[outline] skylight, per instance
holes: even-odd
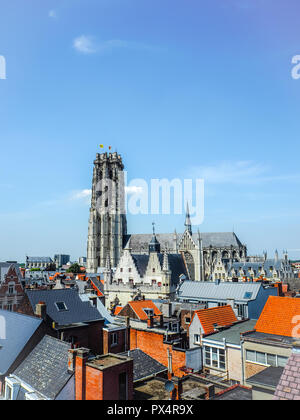
[[[55,304],[59,312],[60,311],[64,311],[68,310],[67,306],[66,306],[65,302],[56,302]]]

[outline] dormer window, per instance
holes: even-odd
[[[151,308],[143,308],[143,310],[149,318],[149,316],[154,316],[154,310]]]

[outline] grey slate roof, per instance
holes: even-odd
[[[207,248],[211,246],[216,247],[229,247],[233,246],[238,248],[242,246],[242,244],[234,232],[215,232],[213,233],[201,233],[202,243],[203,248]],[[152,236],[152,234],[134,234],[126,236],[125,241],[126,247],[130,247],[133,253],[138,252],[148,252],[149,246]],[[161,249],[167,248],[168,249],[174,249],[174,233],[165,233],[157,234],[156,232],[156,237],[161,246]],[[195,243],[197,244],[198,238],[198,233],[193,233],[192,236]],[[177,243],[179,243],[181,238],[183,234],[177,234]]]
[[[79,296],[77,290],[73,289],[58,289],[56,290],[26,290],[26,292],[33,310],[35,310],[36,304],[42,301],[46,303],[47,307],[47,315],[54,321],[58,323],[58,325],[67,325],[76,323],[94,321],[103,319],[99,311],[88,302],[83,302]],[[59,311],[55,303],[57,302],[64,302],[68,310]]]
[[[3,282],[11,264],[9,263],[4,262],[0,263],[0,283]]]
[[[284,369],[283,367],[278,367],[270,366],[262,371],[250,377],[246,380],[247,383],[251,385],[256,385],[265,386],[269,388],[274,388],[274,391],[279,381]]]
[[[41,319],[21,314],[0,309],[0,375],[6,374],[10,367],[42,322]],[[3,326],[4,330],[5,335],[3,335]]]
[[[183,274],[187,276],[186,268],[181,254],[168,254],[169,268],[172,272],[171,277],[171,283],[176,285],[179,281],[179,275]],[[146,271],[149,259],[149,255],[137,254],[131,254],[136,266],[139,273],[142,277],[144,276]],[[159,252],[158,257],[162,269],[163,266],[163,259],[164,255]]]
[[[133,372],[134,376],[133,380],[138,381],[157,374],[163,371],[165,371],[168,369],[166,367],[139,349],[135,349],[124,353],[120,353],[120,355],[129,357],[133,358]]]
[[[105,307],[99,298],[97,296],[96,304],[97,302],[97,309],[99,312],[101,316],[105,321],[105,324],[112,323],[114,322],[114,318]],[[95,297],[95,295],[93,294],[85,293],[81,293],[79,296],[82,301],[84,302],[88,302],[90,301],[89,298],[91,297]]]
[[[180,300],[184,299],[199,300],[221,301],[225,302],[228,298],[245,303],[251,300],[255,300],[259,291],[262,286],[261,283],[250,283],[220,282],[218,285],[214,282],[185,281],[178,288],[177,295]]]
[[[26,260],[27,262],[34,263],[48,263],[52,262],[52,259],[49,257],[27,257]]]
[[[73,374],[68,372],[67,368],[68,364],[68,349],[72,347],[70,344],[46,335],[33,350],[29,355],[14,372],[13,374],[29,385],[34,389],[48,398],[54,400],[69,380]]]

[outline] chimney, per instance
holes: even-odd
[[[148,319],[147,320],[147,327],[149,328],[153,328],[154,324],[154,319],[153,315],[149,315]]]
[[[172,400],[181,400],[182,391],[183,387],[182,382],[183,382],[183,378],[178,378],[180,377],[173,376],[172,381],[174,384],[174,389],[172,393]]]
[[[76,360],[77,350],[75,349],[69,349],[68,352],[68,372],[71,373],[75,373],[76,364]]]
[[[170,318],[172,315],[172,303],[170,302],[166,302],[168,303],[164,303],[162,304],[162,308],[161,310],[163,314],[166,318]]]
[[[36,305],[35,314],[35,315],[44,320],[46,320],[46,314],[47,316],[46,309],[47,308],[45,302],[40,302]]]
[[[159,315],[159,326],[162,327],[163,327],[164,317],[163,319],[163,314]]]
[[[207,387],[207,391],[205,397],[206,400],[209,400],[214,397],[215,393],[215,388],[213,384],[209,384]]]
[[[97,296],[93,296],[89,298],[90,302],[93,307],[96,307],[97,305]]]
[[[80,348],[76,350],[75,371],[75,386],[76,400],[85,400],[86,398],[86,363],[88,359],[89,353],[89,349],[84,348]]]

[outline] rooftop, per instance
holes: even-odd
[[[120,355],[129,357],[133,358],[134,382],[139,381],[148,377],[154,376],[162,372],[166,372],[167,368],[163,365],[139,349],[135,349],[127,352],[120,353]]]
[[[291,337],[295,335],[294,331],[296,324],[294,321],[295,317],[299,316],[300,312],[300,299],[295,298],[291,297],[286,297],[270,296],[267,301],[259,318],[256,324],[255,328],[257,332],[284,336]]]
[[[97,357],[93,359],[88,361],[87,364],[88,366],[101,370],[105,369],[109,367],[124,363],[133,359],[129,358],[131,357],[122,356],[108,353],[108,354],[101,356],[97,356]]]
[[[276,387],[279,381],[284,369],[283,367],[278,367],[270,366],[262,371],[248,378],[246,382],[252,386],[258,385],[264,387],[270,388],[275,390]]]
[[[238,323],[234,325],[219,332],[212,334],[208,337],[205,337],[204,340],[210,340],[219,342],[223,342],[225,338],[227,343],[229,343],[235,345],[240,345],[241,336],[241,332],[242,333],[253,330],[254,327],[256,322],[255,320],[248,320],[246,321],[238,322]]]
[[[238,321],[235,314],[230,304],[225,306],[217,307],[205,309],[196,310],[193,317],[194,320],[194,316],[197,316],[203,328],[205,334],[209,334],[215,332],[216,328],[215,329],[216,325],[220,327],[230,326],[231,325]]]

